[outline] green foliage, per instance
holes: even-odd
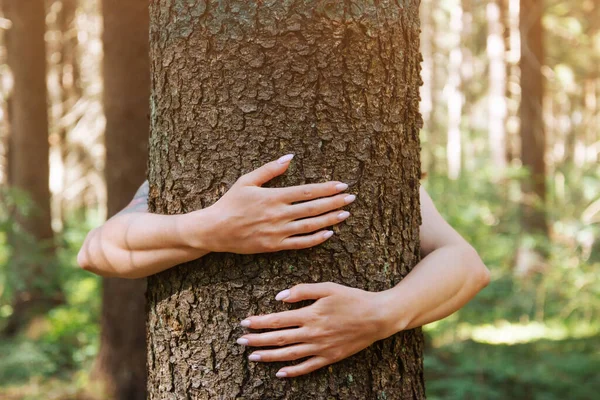
[[[100,278],[80,269],[76,265],[76,256],[90,224],[79,215],[68,222],[63,233],[57,237],[57,248],[56,275],[60,281],[65,298],[64,304],[54,308],[31,324],[28,330],[18,337],[4,342],[0,347],[0,386],[17,384],[38,377],[61,377],[68,380],[73,372],[89,367],[98,351],[99,341],[99,316],[101,303]],[[7,258],[6,254],[10,254],[10,246],[3,240],[0,244],[0,256],[5,255],[0,264],[5,265]],[[10,282],[5,276],[6,267],[2,266],[0,273],[3,279],[0,284]],[[10,311],[3,313],[0,307],[0,323],[10,315]]]
[[[586,222],[585,211],[597,199],[600,192],[600,171],[597,167],[585,170],[564,166],[548,184],[548,212],[551,228],[551,237],[527,237],[522,234],[519,207],[519,184],[527,175],[518,169],[509,171],[508,176],[501,180],[491,171],[483,168],[476,174],[464,174],[457,182],[435,174],[426,180],[425,185],[443,215],[478,251],[492,272],[492,283],[463,309],[449,318],[426,327],[433,346],[429,346],[425,361],[428,399],[482,399],[594,399],[600,390],[600,382],[596,378],[600,365],[600,335],[600,281],[597,277],[600,270],[599,253],[600,225]],[[518,276],[514,269],[518,247],[534,243],[545,248],[549,257],[530,275]],[[541,328],[522,343],[511,343],[511,336],[498,325],[510,322],[529,331]],[[477,328],[486,325],[497,331],[493,338],[474,334]],[[509,344],[479,343],[469,339],[475,336],[481,341],[501,340]],[[553,335],[561,338],[557,340],[542,339]],[[538,325],[523,325],[535,319]]]
[[[455,343],[432,351],[425,359],[428,398],[449,400],[488,399],[500,399],[557,400],[561,399],[584,400],[595,398],[600,390],[600,382],[597,378],[597,372],[600,368],[600,354],[597,350],[600,345],[600,337],[584,339],[569,339],[560,341],[542,340],[524,344],[502,345],[483,344],[470,341]]]

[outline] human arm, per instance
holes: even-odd
[[[334,233],[323,228],[337,224],[348,218],[349,214],[338,209],[354,201],[355,196],[343,193],[349,186],[340,182],[330,182],[282,188],[262,188],[263,184],[286,171],[292,159],[291,155],[269,163],[241,177],[222,198],[210,207],[182,215],[160,215],[147,213],[148,185],[143,185],[130,205],[103,225],[89,233],[78,255],[78,263],[82,268],[103,276],[131,278],[140,278],[160,272],[176,265],[202,257],[210,252],[227,252],[250,254],[311,247],[323,243]]]
[[[275,299],[290,303],[306,300],[316,300],[313,304],[300,309],[262,316],[252,316],[243,321],[241,325],[255,329],[270,329],[293,328],[257,334],[247,334],[237,340],[239,344],[256,347],[279,346],[271,350],[257,350],[250,355],[250,360],[267,362],[286,361],[309,358],[299,364],[282,368],[278,373],[278,377],[293,377],[305,374],[348,357],[362,350],[378,340],[383,339],[403,330],[410,329],[444,318],[461,308],[489,283],[489,272],[475,251],[439,214],[426,192],[422,188],[421,195],[422,224],[420,237],[423,259],[396,287],[382,292],[369,292],[332,283],[301,284],[279,293]]]

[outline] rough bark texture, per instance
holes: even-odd
[[[104,24],[104,80],[105,84],[104,103],[107,121],[106,136],[106,175],[108,195],[108,214],[113,215],[126,206],[146,177],[147,151],[149,132],[149,102],[150,88],[148,19],[148,0],[103,0]],[[145,297],[146,279],[132,280],[104,278],[101,345],[96,368],[111,399],[122,400],[146,399]]]
[[[45,9],[43,0],[8,0],[3,3],[3,9],[13,25],[7,35],[7,47],[8,63],[14,79],[10,111],[10,150],[9,185],[27,193],[34,204],[34,211],[28,216],[16,216],[21,227],[43,250],[48,252],[48,258],[43,263],[31,259],[31,244],[20,243],[19,238],[15,238],[15,250],[10,263],[12,269],[24,286],[15,296],[13,307],[14,311],[4,333],[13,334],[26,322],[26,315],[31,309],[40,307],[42,312],[52,302],[61,302],[59,291],[54,289],[53,270],[48,264],[53,255],[53,231],[51,225],[49,173],[48,109],[47,105],[45,29]]]
[[[350,358],[305,377],[288,380],[275,379],[275,373],[283,364],[257,364],[247,362],[248,351],[234,342],[244,331],[238,323],[247,316],[287,309],[273,300],[276,292],[298,283],[330,281],[374,291],[386,289],[398,283],[418,261],[419,255],[419,111],[420,70],[418,1],[341,1],[155,0],[151,1],[152,129],[150,148],[150,209],[156,213],[179,214],[211,205],[244,173],[289,152],[297,154],[288,173],[271,184],[281,186],[336,179],[350,184],[359,199],[350,209],[353,219],[336,230],[337,235],[326,244],[313,249],[252,256],[213,254],[149,278],[148,341],[149,399],[424,399],[421,330],[408,331],[380,342]]]
[[[522,94],[520,110],[521,124],[521,155],[523,166],[529,170],[531,176],[523,182],[524,205],[523,210],[523,228],[526,233],[547,234],[548,229],[545,212],[546,186],[545,180],[546,176],[545,149],[546,145],[543,116],[544,80],[542,69],[544,62],[544,52],[542,18],[543,12],[543,0],[521,0],[520,7],[521,55],[520,67],[521,71],[521,90]]]

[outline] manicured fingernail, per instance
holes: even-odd
[[[346,211],[339,213],[338,216],[338,220],[342,221],[346,219],[350,216],[350,213]]]
[[[252,354],[247,358],[251,361],[259,361],[261,360],[261,356],[257,354]]]
[[[240,325],[243,327],[249,327],[251,323],[251,321],[247,319],[242,321],[241,321]]]
[[[237,339],[237,344],[241,345],[246,346],[249,344],[249,340],[244,338],[241,338]]]
[[[347,189],[348,188],[348,184],[342,183],[336,185],[336,190],[341,191],[343,191]]]
[[[350,196],[346,196],[344,200],[345,200],[345,204],[349,204],[355,201],[356,200],[356,196],[354,195],[348,195]]]
[[[294,158],[294,154],[287,154],[289,155],[282,156],[278,161],[279,164],[284,164],[290,161]]]
[[[285,372],[281,372],[281,371],[276,374],[277,379],[278,378],[283,378],[287,377],[288,374]]]
[[[291,293],[289,289],[286,289],[277,294],[275,299],[278,301],[280,301],[286,299],[290,296]]]
[[[323,235],[325,239],[328,239],[332,237],[334,233],[333,231],[328,231]]]

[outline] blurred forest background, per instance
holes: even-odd
[[[594,399],[600,391],[600,166],[600,0],[421,0],[423,69],[422,108],[424,123],[422,143],[423,182],[442,213],[454,227],[474,245],[492,272],[492,284],[464,309],[446,320],[427,326],[426,380],[429,399]],[[106,111],[124,82],[113,78],[122,64],[140,55],[121,52],[121,64],[103,56],[106,49],[132,39],[121,31],[103,33],[105,27],[132,28],[126,12],[115,6],[131,0],[0,0],[0,40],[0,399],[103,399],[96,384],[111,357],[101,357],[101,331],[131,323],[116,318],[109,308],[119,306],[119,294],[112,291],[113,303],[103,298],[103,280],[76,267],[76,254],[87,232],[108,217],[111,191],[119,198],[130,198],[137,187],[116,186],[114,172],[133,163],[145,165],[146,153],[115,153],[106,164],[106,144],[126,138],[133,117],[124,113],[112,119]],[[130,353],[103,345],[113,358],[130,358]],[[147,32],[147,19],[138,15],[141,32]]]

